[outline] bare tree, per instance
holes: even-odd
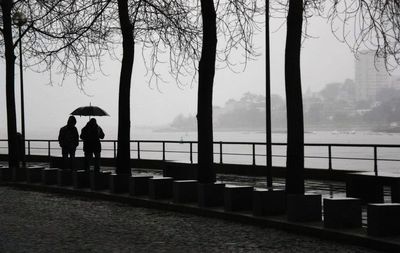
[[[199,182],[204,183],[213,183],[216,179],[216,175],[213,164],[213,134],[212,111],[212,102],[213,86],[215,71],[215,65],[217,45],[217,36],[216,13],[213,0],[201,0],[201,9],[203,24],[203,38],[201,58],[199,64],[198,101],[197,115],[198,125],[198,178]]]
[[[18,168],[19,164],[18,160],[16,119],[15,104],[15,83],[14,79],[15,69],[14,67],[15,59],[14,47],[24,38],[24,53],[27,65],[44,66],[49,69],[57,60],[60,66],[64,66],[64,72],[66,73],[72,69],[81,76],[87,69],[83,68],[83,63],[78,61],[71,65],[67,62],[73,62],[72,55],[77,55],[81,53],[80,59],[87,59],[93,56],[93,51],[90,50],[81,52],[73,51],[80,47],[71,47],[78,41],[82,41],[88,38],[82,35],[86,34],[84,26],[79,30],[73,26],[71,17],[76,16],[84,11],[76,9],[70,1],[36,1],[22,0],[16,1],[8,0],[0,1],[2,19],[0,31],[4,40],[0,40],[0,55],[6,59],[6,89],[7,111],[7,125],[9,153],[9,166],[13,168]],[[16,12],[22,12],[28,17],[28,23],[20,37],[16,36],[14,30],[12,23],[12,18]],[[85,19],[86,22],[92,22],[96,21],[97,17],[90,16]],[[95,7],[94,0],[88,7]],[[75,67],[81,64],[80,68]],[[62,53],[63,58],[59,58]],[[88,67],[87,61],[85,67]],[[95,36],[91,37],[96,40]]]
[[[24,33],[24,54],[27,65],[40,71],[60,72],[65,76],[74,73],[77,77],[78,85],[82,90],[85,78],[101,69],[100,58],[108,53],[115,57],[114,50],[121,40],[118,34],[122,34],[123,51],[120,84],[120,88],[117,172],[121,174],[129,174],[130,150],[130,91],[133,61],[135,53],[135,47],[139,42],[142,47],[142,54],[151,73],[151,80],[160,80],[161,76],[157,71],[157,67],[161,62],[159,57],[164,51],[169,56],[170,72],[180,81],[178,77],[190,73],[197,68],[202,37],[210,38],[201,33],[200,10],[198,3],[179,0],[169,1],[160,0],[156,1],[141,0],[133,1],[98,0],[88,1],[38,1],[20,0],[10,7],[26,11],[29,21],[28,28]],[[264,9],[258,7],[256,1],[219,1],[213,6],[218,14],[216,18],[216,30],[226,44],[210,57],[219,59],[226,64],[231,67],[229,59],[231,52],[237,48],[243,49],[245,62],[255,53],[252,43],[254,31],[258,29],[255,17],[259,11]],[[199,107],[207,111],[199,122],[200,128],[207,129],[206,139],[201,133],[198,140],[207,140],[212,143],[212,110],[205,108],[200,99]],[[208,76],[207,107],[212,108],[212,81]],[[199,156],[206,153],[207,162],[212,164],[212,144],[210,149],[201,149]],[[205,89],[202,84],[199,93]],[[208,122],[206,128],[202,122]],[[208,43],[206,39],[203,45]],[[204,20],[208,19],[205,15]]]
[[[347,44],[354,54],[358,54],[365,50],[372,50],[376,52],[376,57],[382,58],[386,61],[386,66],[389,71],[396,69],[400,64],[400,2],[396,0],[383,0],[379,1],[373,0],[357,0],[335,1],[324,1],[319,7],[319,12],[323,18],[327,18],[330,22],[332,31],[338,40]]]
[[[249,1],[242,0],[238,1],[229,0],[223,1],[201,0],[201,10],[203,37],[201,56],[199,64],[198,97],[197,119],[198,121],[198,164],[199,182],[204,183],[212,183],[216,181],[216,176],[213,159],[213,132],[212,109],[213,88],[216,62],[217,58],[229,67],[231,67],[231,61],[232,51],[239,50],[243,50],[243,56],[242,61],[245,63],[254,56],[256,55],[253,42],[253,37],[258,28],[258,19],[264,12],[263,6],[257,5],[257,0]],[[222,45],[218,50],[217,41],[218,37],[222,40]]]
[[[59,72],[65,77],[70,74],[74,74],[77,78],[78,87],[83,90],[84,80],[101,69],[101,58],[107,53],[114,57],[118,57],[114,50],[122,43],[119,35],[121,31],[123,49],[120,86],[118,144],[117,173],[129,174],[130,150],[130,90],[134,55],[136,42],[141,42],[144,48],[154,48],[149,55],[143,53],[143,57],[149,57],[156,60],[148,61],[150,70],[154,70],[154,77],[158,78],[156,71],[158,56],[164,53],[175,56],[170,62],[171,68],[177,76],[182,72],[182,66],[196,58],[199,35],[198,24],[190,20],[193,7],[188,6],[185,1],[125,1],[98,0],[88,1],[38,1],[20,0],[1,9],[10,12],[3,16],[5,20],[4,24],[10,23],[8,19],[12,11],[24,11],[28,17],[29,22],[28,28],[23,32],[25,64],[39,71]],[[14,119],[8,122],[15,122],[15,100],[10,101],[10,108],[14,108],[14,112],[7,115],[14,115]],[[10,75],[9,87],[13,87],[10,92],[14,92],[13,74]],[[8,92],[7,99],[15,96]],[[16,135],[16,130],[12,133],[8,137]],[[4,50],[14,55],[14,51]],[[9,138],[11,144],[15,138]],[[16,129],[15,125],[8,129]],[[13,63],[6,65],[13,67]],[[16,149],[11,145],[11,150]]]
[[[303,11],[303,0],[289,0],[289,7],[287,19],[287,32],[285,54],[285,83],[286,97],[287,119],[287,157],[286,192],[289,193],[295,193],[300,194],[304,193],[304,126],[303,119],[302,96],[301,83],[300,60],[301,43],[302,35]]]
[[[307,37],[307,21],[313,16],[318,16],[330,20],[332,31],[340,41],[345,42],[356,55],[366,49],[375,50],[376,56],[384,58],[388,70],[398,68],[400,61],[399,46],[400,38],[399,34],[400,28],[400,2],[390,0],[379,1],[371,0],[346,0],[342,1],[332,0],[289,0],[276,0],[273,5],[274,14],[281,17],[286,15],[287,29],[287,35],[285,57],[285,79],[288,131],[286,192],[300,194],[304,193],[304,132],[301,85],[300,64],[301,39]]]
[[[4,45],[6,65],[6,95],[7,117],[8,148],[9,157],[8,155],[9,166],[12,168],[19,168],[18,158],[16,154],[18,153],[17,146],[16,114],[15,107],[14,75],[15,73],[14,60],[15,62],[14,50],[14,46],[12,30],[12,14],[13,0],[2,0],[1,4],[2,16],[2,25],[1,32],[3,36],[4,41]]]

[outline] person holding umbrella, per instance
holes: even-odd
[[[63,164],[63,169],[67,169],[69,166],[69,169],[73,170],[74,168],[74,161],[76,149],[79,144],[79,136],[77,128],[75,127],[76,123],[76,120],[74,116],[70,116],[68,119],[67,124],[60,129],[58,138],[59,144],[62,150]],[[69,160],[69,165],[66,164],[68,164],[67,160]]]
[[[97,125],[96,119],[91,118],[84,128],[82,129],[80,137],[83,141],[83,148],[85,156],[85,162],[84,166],[86,171],[89,172],[90,168],[90,162],[94,154],[94,171],[99,173],[100,169],[100,162],[101,144],[100,139],[104,139],[104,133],[100,126]]]

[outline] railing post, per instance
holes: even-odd
[[[374,146],[374,172],[377,177],[378,174],[378,170],[377,155],[377,146]]]
[[[220,164],[223,164],[223,150],[222,146],[223,144],[221,140],[219,144],[221,145],[219,145],[220,153]]]
[[[113,146],[114,158],[118,157],[117,156],[117,152],[116,141],[113,141]]]
[[[252,147],[252,152],[253,164],[255,167],[256,163],[255,148],[255,144],[253,142]]]
[[[165,161],[165,141],[163,141],[162,144],[162,160]]]
[[[28,147],[28,156],[32,155],[31,154],[30,147],[30,140],[27,141]]]
[[[51,142],[50,141],[46,141],[48,142],[48,154],[49,162],[51,162],[51,158],[50,160],[51,156]]]
[[[138,140],[137,145],[137,159],[140,160],[141,159],[140,156],[140,143]]]
[[[332,146],[330,145],[328,145],[328,170],[331,171],[332,171]]]
[[[190,162],[192,165],[193,161],[193,151],[192,144],[194,143],[190,142]]]

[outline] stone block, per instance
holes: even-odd
[[[129,191],[129,180],[131,175],[129,174],[111,174],[107,177],[109,177],[109,188],[111,193],[128,193]]]
[[[44,170],[44,167],[40,166],[32,166],[27,168],[27,182],[30,183],[38,183],[42,181],[42,170]]]
[[[224,204],[224,192],[225,184],[221,183],[199,183],[198,186],[198,205],[201,207],[210,207],[223,206]]]
[[[52,185],[57,184],[57,178],[58,168],[46,168],[41,171],[42,175],[42,184],[48,185]]]
[[[350,174],[346,176],[346,197],[359,198],[364,203],[384,203],[384,197],[383,186],[378,177],[372,176],[361,175],[355,174]]]
[[[173,182],[173,201],[176,203],[182,203],[197,202],[198,195],[197,194],[197,187],[198,181],[196,180],[176,180],[174,181]]]
[[[132,175],[129,179],[129,189],[130,195],[135,196],[142,195],[146,195],[148,194],[149,186],[149,179],[153,177],[154,176],[146,175]]]
[[[194,164],[179,162],[166,162],[165,165],[163,172],[163,176],[166,177],[172,177],[176,180],[194,180],[198,178],[198,171],[197,166],[198,165]]]
[[[224,191],[224,209],[227,211],[238,211],[251,210],[252,208],[252,201],[253,187],[249,186],[248,186],[226,185]]]
[[[4,182],[13,180],[12,179],[12,169],[8,167],[4,166],[0,168],[0,182],[2,181]]]
[[[327,228],[336,228],[340,229],[361,227],[362,223],[362,217],[361,200],[356,198],[326,198],[323,200],[324,220],[324,226]]]
[[[90,188],[93,190],[103,190],[108,188],[109,186],[109,178],[111,174],[111,172],[103,172],[91,171],[89,175],[90,175],[89,181],[90,179]]]
[[[88,188],[89,186],[89,172],[85,170],[75,170],[77,171],[73,171],[73,187],[77,189],[80,188]]]
[[[159,199],[172,198],[173,177],[157,177],[155,178],[150,178],[148,182],[149,182],[149,197],[153,199]]]
[[[376,203],[367,205],[367,231],[368,235],[373,236],[389,236],[400,235],[400,203]]]
[[[321,221],[322,217],[322,200],[320,194],[287,194],[287,220],[295,222],[302,222]]]
[[[12,180],[15,181],[26,181],[26,174],[27,168],[23,167],[19,167],[21,168],[13,168],[12,171]]]
[[[278,215],[286,213],[286,195],[284,190],[280,189],[254,189],[253,194],[253,215],[257,216],[270,215]]]
[[[73,179],[72,181],[73,174],[72,170],[68,169],[59,169],[57,175],[57,184],[60,186],[71,186],[72,184]]]
[[[391,202],[394,203],[400,203],[400,180],[395,180],[391,185]]]

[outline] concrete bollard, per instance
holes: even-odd
[[[198,197],[197,192],[197,187],[198,181],[196,180],[176,180],[174,181],[173,182],[173,202],[178,203],[183,203],[196,202]]]
[[[58,169],[57,176],[57,182],[59,186],[71,186],[72,184],[72,179],[73,175],[72,170],[68,169]]]
[[[287,217],[288,221],[301,222],[321,221],[322,217],[322,203],[320,194],[287,194]]]
[[[37,183],[41,182],[42,178],[42,170],[46,167],[40,166],[32,166],[27,168],[27,182],[30,183]]]
[[[19,168],[13,168],[12,171],[12,180],[15,181],[26,181],[26,176],[27,168],[21,167]]]
[[[109,181],[109,188],[111,193],[118,193],[116,194],[123,193],[128,193],[129,191],[129,180],[131,175],[129,174],[113,174],[115,173],[108,175]]]
[[[248,186],[226,185],[224,191],[224,207],[225,211],[238,211],[251,210],[252,208],[252,201],[253,187],[249,186]]]
[[[58,168],[46,168],[41,171],[42,180],[42,184],[47,185],[53,185],[57,184],[57,178]]]
[[[400,203],[400,181],[398,178],[396,181],[392,183],[391,188],[391,202],[394,203]]]
[[[12,179],[12,169],[6,166],[4,166],[0,168],[0,182],[2,182],[11,181]]]
[[[253,215],[257,216],[270,215],[278,215],[286,213],[286,195],[284,190],[280,189],[254,189],[253,194]]]
[[[224,204],[224,192],[225,184],[221,183],[199,183],[198,186],[198,205],[201,207],[210,207],[223,206]]]
[[[93,190],[103,190],[108,188],[109,186],[109,177],[111,174],[111,172],[101,172],[91,171],[89,175],[90,184],[90,188]]]
[[[77,189],[80,188],[88,188],[89,186],[89,172],[85,170],[75,170],[77,171],[73,171],[73,187]]]
[[[149,197],[153,199],[159,199],[172,198],[172,190],[173,178],[171,177],[156,177],[154,178],[150,178],[148,182],[149,182]]]
[[[369,204],[367,207],[367,232],[369,236],[389,236],[400,235],[400,203],[377,203],[375,204]]]
[[[152,178],[153,178],[153,176],[147,175],[132,175],[129,179],[129,191],[130,195],[135,196],[143,195],[147,195],[148,194],[149,186],[149,179]]]
[[[361,227],[362,223],[362,217],[361,200],[356,198],[326,198],[323,200],[324,220],[324,227],[329,228],[336,228],[340,229],[349,228],[354,228]]]
[[[384,198],[383,187],[382,183],[375,178],[375,176],[366,176],[354,174],[348,174],[346,177],[346,197],[360,198],[363,203],[384,203]]]

